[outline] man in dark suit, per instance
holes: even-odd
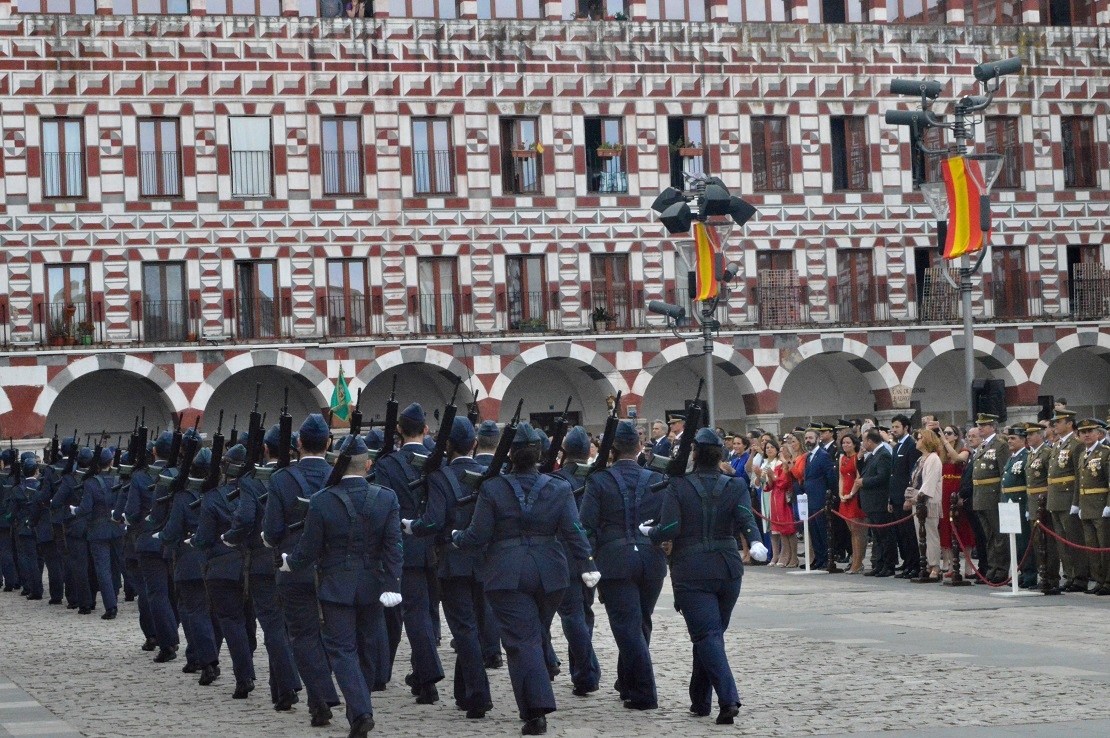
[[[913,469],[921,455],[910,431],[910,420],[906,415],[895,415],[891,422],[891,432],[893,440],[892,466],[889,487],[889,499],[894,520],[905,516],[902,509],[905,499],[905,490],[910,485]],[[908,579],[918,577],[919,554],[916,535],[912,519],[906,519],[903,523],[893,528],[898,550],[903,561],[903,571],[899,578]]]
[[[872,525],[881,525],[891,521],[892,515],[889,503],[889,485],[892,460],[890,451],[884,443],[881,433],[872,427],[863,437],[862,446],[866,454],[866,460],[855,484],[861,507]],[[890,529],[876,528],[873,532],[872,569],[864,576],[893,576],[896,563],[895,545]]]
[[[817,431],[812,429],[805,432],[805,444],[807,451],[803,481],[803,490],[807,496],[808,506],[811,515],[824,508],[828,494],[835,492],[838,488],[838,472],[828,454],[819,446]],[[823,520],[809,526],[813,547],[813,568],[822,569],[828,566],[828,540],[826,524]]]

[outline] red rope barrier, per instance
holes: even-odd
[[[832,510],[833,514],[848,522],[852,522],[865,528],[876,529],[882,529],[896,526],[914,517],[914,513],[909,514],[903,518],[886,524],[873,524],[858,522],[859,518],[847,518],[836,510]]]
[[[1061,536],[1054,531],[1044,526],[1040,525],[1040,521],[1036,521],[1036,525],[1057,540],[1062,542],[1066,545],[1071,547],[1077,549],[1092,553],[1110,553],[1110,548],[1102,548],[1090,547],[1074,543]]]
[[[792,525],[799,526],[803,524],[803,521],[799,520],[784,521],[778,520],[773,520],[769,517],[764,516],[755,510],[752,510],[753,514],[758,518],[771,523],[774,525]],[[809,520],[811,521],[818,517],[826,511],[822,508],[809,516]]]
[[[1012,577],[1008,577],[1002,582],[997,584],[989,581],[980,571],[975,565],[971,558],[968,548],[959,537],[958,533],[954,525],[951,532],[956,539],[967,562],[971,567],[976,576],[985,584],[993,588],[1002,588],[1010,585],[1012,581]],[[1035,538],[1031,531],[1027,547],[1017,567],[1019,572],[1033,549],[1033,545]]]

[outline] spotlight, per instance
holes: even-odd
[[[680,191],[672,187],[668,187],[659,194],[651,206],[654,211],[661,214],[675,204],[686,202],[685,198]]]
[[[654,300],[649,302],[648,307],[648,311],[654,314],[662,315],[676,322],[680,322],[685,319],[686,313],[685,308],[678,306],[669,304],[661,301]]]
[[[1016,57],[996,62],[986,62],[975,67],[973,73],[977,80],[982,83],[986,83],[992,79],[1006,75],[1020,72],[1022,65],[1021,59]]]
[[[673,235],[686,233],[690,230],[693,219],[693,214],[688,204],[683,200],[669,206],[666,210],[661,213],[660,219],[663,224],[669,233]]]
[[[702,215],[707,216],[721,216],[730,214],[730,195],[728,191],[724,186],[716,184],[710,184],[705,188],[704,199],[699,208]]]
[[[737,226],[742,226],[756,214],[756,208],[741,198],[733,196],[729,200],[729,206],[727,212],[731,217]]]
[[[943,86],[941,82],[934,80],[918,80],[896,79],[891,81],[889,90],[893,94],[903,95],[922,96],[931,99],[936,99],[942,91]]]

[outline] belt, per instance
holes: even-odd
[[[976,486],[992,485],[997,484],[1001,482],[1001,478],[999,476],[998,478],[978,479],[973,480],[973,484]]]
[[[556,536],[552,535],[538,535],[536,536],[523,536],[498,540],[491,543],[487,550],[491,552],[519,546],[528,546],[534,544],[550,543],[556,541]]]
[[[1049,484],[1060,484],[1069,482],[1073,482],[1075,479],[1075,475],[1070,476],[1051,478],[1048,479]]]
[[[1044,493],[1048,491],[1048,486],[1044,487],[1030,487],[1026,489],[1029,494],[1037,494]]]
[[[1080,488],[1080,495],[1097,494],[1101,494],[1105,493],[1110,492],[1110,488],[1102,487],[1104,488]]]
[[[1027,491],[1027,487],[1023,486],[1017,486],[1015,487],[1003,487],[1002,490],[1003,493],[1015,493]]]

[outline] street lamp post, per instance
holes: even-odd
[[[652,206],[671,235],[687,235],[695,219],[716,231],[721,249],[712,266],[714,279],[717,283],[716,295],[706,300],[699,301],[700,333],[681,333],[677,326],[686,316],[686,308],[659,301],[650,301],[647,308],[650,312],[664,316],[668,326],[676,337],[685,340],[696,339],[700,334],[705,364],[705,381],[708,393],[706,423],[710,427],[714,427],[716,417],[713,372],[713,353],[715,335],[720,331],[720,321],[715,317],[717,309],[723,299],[727,304],[730,284],[739,271],[739,266],[733,262],[726,265],[725,254],[729,236],[735,226],[744,225],[756,212],[755,208],[740,198],[732,196],[719,178],[698,174],[684,173],[686,189],[667,188],[656,199]],[[676,241],[687,265],[697,265],[697,250],[694,243],[684,238]]]
[[[1003,157],[1000,153],[968,154],[973,145],[975,125],[981,120],[974,116],[990,106],[1001,85],[1001,77],[1021,71],[1021,59],[1013,58],[1003,61],[980,64],[972,71],[976,79],[983,86],[984,96],[966,96],[955,102],[952,121],[946,122],[935,116],[931,109],[943,88],[939,81],[895,79],[890,84],[890,93],[909,96],[921,96],[920,109],[910,111],[894,110],[885,112],[885,120],[888,124],[909,126],[918,139],[918,148],[925,154],[953,154],[977,162],[979,166],[968,170],[969,176],[982,177],[976,183],[981,191],[979,228],[986,235],[991,230],[990,197],[991,189],[1001,171]],[[986,254],[984,243],[974,264],[968,254],[961,255],[958,283],[953,280],[947,269],[943,271],[944,277],[960,294],[963,317],[965,388],[965,398],[969,421],[974,418],[974,332],[972,310],[972,278],[982,265]],[[946,183],[920,183],[920,189],[937,220],[939,245],[943,253],[950,207]],[[931,127],[950,130],[956,143],[949,148],[929,149],[924,144],[924,132]]]

